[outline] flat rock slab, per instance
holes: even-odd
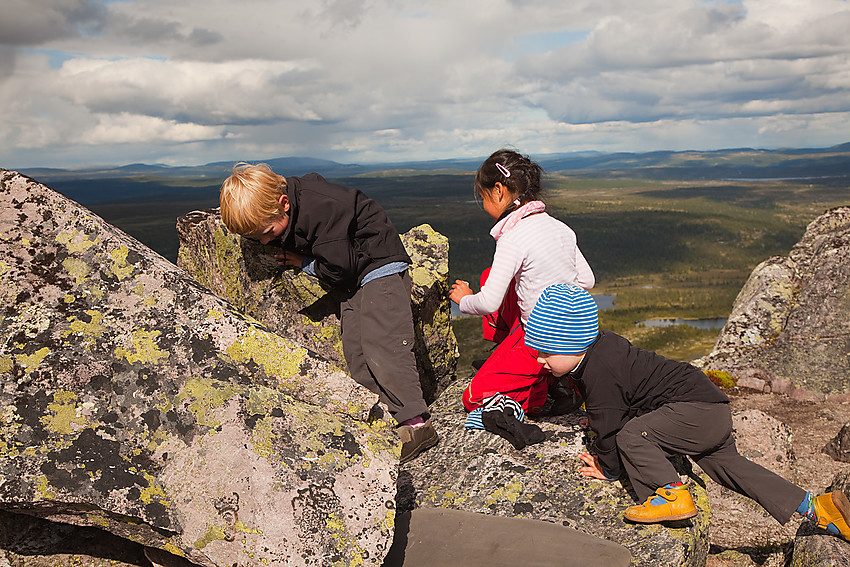
[[[430,567],[436,565],[463,565],[467,567],[514,567],[518,565],[525,567],[625,567],[631,564],[631,554],[625,547],[554,523],[518,518],[509,518],[455,510],[423,507],[402,515],[398,518],[394,544],[384,563],[384,567]]]

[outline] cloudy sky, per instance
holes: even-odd
[[[10,169],[38,166],[64,167],[95,164],[160,163],[185,165],[291,156],[308,156],[360,163],[486,156],[506,144],[531,154],[590,150],[632,151],[730,148],[824,147],[850,141],[850,2],[844,0],[301,0],[4,0],[0,25],[0,167]]]

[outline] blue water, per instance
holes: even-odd
[[[725,318],[694,319],[672,318],[665,318],[663,319],[654,319],[642,321],[637,324],[649,327],[666,327],[678,325],[686,325],[695,327],[701,329],[721,329],[728,320]]]

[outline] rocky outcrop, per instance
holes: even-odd
[[[850,207],[839,207],[826,212],[810,224],[800,242],[794,246],[787,257],[772,257],[756,267],[735,301],[732,312],[711,353],[694,363],[702,368],[725,371],[736,377],[743,377],[773,390],[795,395],[795,390],[823,395],[831,393],[842,395],[850,391]]]
[[[280,335],[285,336],[345,368],[338,314],[341,292],[323,287],[317,279],[297,271],[281,269],[272,256],[281,250],[273,246],[266,246],[230,233],[221,221],[218,209],[190,213],[178,219],[177,226],[181,242],[177,263],[204,285],[229,300],[239,310],[252,316]],[[414,347],[424,396],[428,404],[454,380],[458,350],[451,324],[450,308],[447,293],[448,259],[448,240],[427,225],[420,225],[402,235],[402,240],[413,262],[409,271],[413,284],[411,304],[416,338]]]
[[[197,565],[318,565],[379,562],[392,541],[398,444],[386,421],[366,421],[377,399],[326,359],[245,316],[158,255],[73,202],[26,177],[0,169],[0,297],[4,314],[0,323],[0,508],[8,513],[101,529],[144,546],[184,557]]]
[[[700,512],[695,519],[661,525],[636,525],[623,521],[623,510],[634,503],[628,481],[607,482],[585,478],[578,473],[578,454],[585,450],[584,431],[578,423],[583,415],[579,412],[534,421],[545,432],[546,440],[518,451],[507,441],[486,431],[465,429],[466,413],[461,404],[462,382],[444,393],[432,407],[432,419],[441,436],[439,444],[403,466],[399,474],[398,513],[419,507],[449,508],[499,516],[542,520],[559,524],[625,546],[631,553],[633,566],[704,566],[708,550],[708,530],[712,518],[705,489],[706,478],[693,472],[685,460],[678,461],[681,477],[688,483]]]
[[[380,565],[389,550],[397,511],[447,507],[487,518],[500,517],[553,523],[627,547],[634,565],[704,565],[710,513],[702,479],[681,460],[679,469],[695,495],[701,513],[695,519],[663,526],[626,525],[621,514],[632,501],[627,483],[608,483],[582,478],[575,469],[584,438],[577,413],[538,421],[548,439],[520,452],[492,433],[465,430],[460,395],[465,381],[443,381],[446,374],[435,373],[433,414],[442,442],[399,470],[397,441],[386,421],[371,417],[376,398],[339,370],[339,358],[320,356],[321,346],[337,352],[328,336],[337,328],[333,314],[315,315],[326,294],[315,290],[298,295],[310,281],[289,272],[264,285],[280,295],[300,298],[304,337],[313,328],[308,347],[277,333],[195,282],[191,277],[83,208],[24,176],[0,172],[0,291],[3,301],[0,408],[0,546],[13,546],[14,554],[38,553],[53,558],[44,564],[76,564],[83,556],[96,559],[91,564],[139,564],[139,553],[166,565]],[[219,266],[207,275],[262,305],[257,289],[233,284],[239,251],[217,245],[211,249]],[[447,275],[441,273],[427,289],[443,289],[441,302],[420,301],[420,313],[443,312]],[[15,525],[48,545],[27,547],[13,531]],[[445,330],[422,330],[424,343]],[[132,541],[123,552],[116,552],[116,541]],[[445,352],[454,355],[453,339],[445,341]],[[72,557],[58,558],[57,544]],[[237,264],[256,279],[250,264]],[[112,534],[97,539],[92,529]]]

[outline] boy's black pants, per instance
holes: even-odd
[[[341,303],[341,321],[343,350],[350,374],[358,383],[379,395],[380,401],[387,405],[390,412],[399,423],[420,415],[428,416],[428,409],[423,398],[413,347],[414,341],[414,332],[411,308],[411,280],[406,271],[373,280],[360,288],[348,299]]]
[[[786,523],[803,500],[806,491],[765,468],[745,458],[738,453],[732,433],[731,411],[727,403],[673,402],[627,422],[617,435],[617,445],[624,467],[641,502],[653,494],[656,489],[668,483],[679,481],[679,476],[667,458],[679,454],[690,456],[712,480],[734,491],[754,499],[773,517],[782,524]]]

